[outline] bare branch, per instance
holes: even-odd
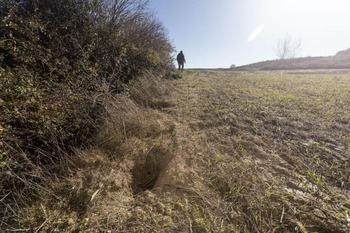
[[[286,35],[284,38],[279,40],[274,48],[275,55],[280,59],[288,59],[298,57],[301,51],[301,39],[295,39],[290,36],[291,35]]]

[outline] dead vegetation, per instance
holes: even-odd
[[[101,126],[102,116],[108,113],[112,101],[118,104],[130,104],[131,113],[114,114],[119,115],[131,115],[130,119],[125,120],[123,126],[128,137],[142,128],[141,137],[152,135],[152,127],[158,128],[156,120],[150,121],[158,115],[146,111],[147,118],[135,117],[131,114],[138,108],[132,101],[113,100],[110,93],[124,93],[126,86],[147,71],[156,73],[172,67],[172,46],[169,41],[164,27],[149,10],[146,0],[42,0],[38,1],[26,0],[3,0],[0,4],[0,220],[0,231],[36,229],[41,225],[41,220],[27,215],[18,214],[22,208],[53,196],[62,199],[54,193],[60,190],[47,186],[68,175],[74,176],[75,167],[68,166],[76,160],[74,151],[88,149]],[[119,145],[125,134],[112,132],[114,141]],[[93,150],[103,158],[105,152],[98,148]],[[89,182],[82,181],[82,190],[89,187]],[[44,213],[45,226],[50,222]],[[143,127],[143,119],[151,125]],[[90,188],[98,190],[99,184]],[[23,218],[27,218],[27,223],[23,224]],[[157,135],[160,130],[153,130]],[[93,194],[84,191],[88,196]],[[37,215],[41,217],[40,210]]]
[[[162,170],[171,158],[175,147],[174,138],[174,124],[172,120],[158,109],[165,104],[164,95],[169,87],[158,78],[148,73],[130,85],[128,93],[115,95],[110,94],[109,87],[105,87],[106,91],[101,90],[96,102],[103,106],[105,115],[100,126],[96,126],[98,133],[91,143],[89,148],[77,149],[74,156],[61,156],[61,162],[56,167],[60,167],[60,171],[54,174],[44,174],[45,169],[29,171],[34,175],[46,181],[39,183],[22,181],[28,185],[37,185],[36,189],[39,194],[30,201],[28,195],[24,194],[14,199],[19,202],[12,206],[4,202],[6,195],[1,199],[3,211],[0,226],[3,231],[54,232],[62,232],[103,230],[110,229],[109,222],[125,227],[124,223],[130,218],[130,210],[134,208],[134,196],[146,190],[153,188]]]
[[[161,80],[149,74],[135,81],[126,95],[105,95],[97,97],[106,109],[106,114],[91,148],[76,151],[74,159],[62,161],[62,175],[49,178],[46,195],[15,213],[17,224],[6,228],[2,221],[1,229],[40,232],[246,232],[349,232],[350,186],[348,165],[349,151],[349,100],[350,76],[346,74],[319,74],[253,73],[186,71],[182,80]],[[5,205],[6,211],[10,212],[15,209]]]

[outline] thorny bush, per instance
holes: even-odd
[[[94,132],[104,108],[97,98],[102,86],[110,87],[107,91],[122,91],[124,86],[147,69],[157,71],[171,66],[171,55],[172,49],[163,26],[146,9],[147,1],[125,0],[5,0],[0,3],[0,170],[0,199],[7,208],[1,208],[0,217],[5,220],[6,211],[21,195],[34,194],[44,191],[41,185],[46,179],[48,174],[57,174],[60,161],[65,160],[72,148],[87,145],[91,136]]]

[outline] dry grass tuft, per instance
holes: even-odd
[[[170,103],[165,99],[165,95],[170,92],[169,82],[166,82],[162,79],[150,73],[144,73],[141,77],[137,79],[132,81],[131,87],[129,89],[129,95],[131,100],[138,104],[145,107],[149,107],[157,109],[160,109],[165,107],[169,107]]]
[[[27,200],[25,205],[19,202],[17,206],[5,206],[7,219],[12,218],[16,224],[5,225],[10,222],[3,218],[0,227],[5,231],[16,231],[20,230],[57,232],[86,231],[93,229],[109,229],[108,222],[113,219],[114,223],[124,224],[130,217],[130,210],[134,204],[134,194],[153,188],[160,173],[172,156],[175,147],[174,138],[174,124],[172,120],[159,110],[160,106],[156,99],[161,99],[166,92],[165,87],[155,75],[148,78],[142,77],[130,87],[132,95],[139,102],[136,102],[124,94],[114,95],[101,91],[104,95],[97,96],[96,103],[101,103],[105,110],[104,122],[98,127],[98,133],[93,141],[91,149],[76,150],[75,156],[67,156],[59,165],[60,171],[54,175],[45,174],[45,171],[34,169],[30,171],[33,177],[45,180],[46,185],[40,188],[41,194],[38,199],[31,202]],[[137,85],[141,85],[143,89],[137,93]],[[27,185],[37,185],[34,181]],[[17,200],[26,200],[24,196]],[[157,105],[157,109],[149,108]]]

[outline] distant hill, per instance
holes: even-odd
[[[300,69],[350,69],[350,49],[346,49],[348,50],[340,51],[333,56],[321,57],[308,57],[288,59],[278,60],[272,60],[264,61],[242,66],[236,67],[235,70],[248,70],[252,69],[257,70],[267,70]]]

